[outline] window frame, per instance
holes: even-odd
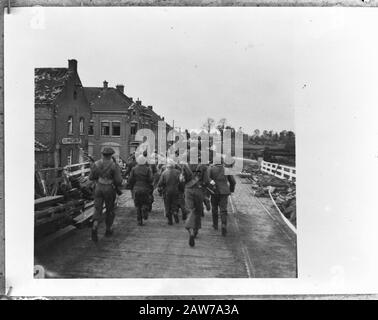
[[[107,120],[101,120],[100,125],[100,135],[106,137],[110,137],[111,135],[111,121]],[[109,131],[107,135],[103,134],[103,123],[107,123],[108,125],[108,129]]]
[[[73,116],[69,116],[67,121],[68,127],[67,129],[68,135],[72,135],[74,134],[73,131]]]
[[[111,136],[114,137],[121,137],[121,121],[117,120],[113,120],[115,121],[111,121]],[[113,128],[113,123],[118,123],[119,133],[118,135],[114,135]]]
[[[84,117],[80,117],[79,122],[79,134],[81,135],[85,135],[85,119]]]
[[[94,136],[94,120],[90,120],[89,122],[88,131],[88,136]],[[92,133],[89,132],[91,132],[90,129],[91,127],[92,129]]]
[[[132,124],[131,122],[130,129],[130,135],[136,135],[136,134],[138,131],[138,123],[133,122]],[[135,126],[135,131],[133,134],[133,129]]]
[[[67,165],[70,166],[72,165],[74,153],[72,148],[68,149],[67,161]]]

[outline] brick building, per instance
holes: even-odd
[[[129,107],[132,103],[132,99],[126,96],[123,92],[124,88],[121,84],[114,88],[108,87],[108,83],[105,80],[102,87],[86,87],[85,92],[89,101],[92,112],[92,117],[89,126],[89,144],[88,153],[96,159],[100,158],[102,150],[106,147],[112,147],[115,151],[115,156],[124,158],[128,154],[127,143],[128,131],[130,130],[128,122]]]
[[[40,150],[36,151],[36,163],[37,167],[58,167],[81,162],[83,161],[83,156],[88,147],[88,133],[89,121],[91,117],[91,110],[80,79],[77,70],[77,61],[73,59],[68,61],[68,68],[35,68],[35,139],[37,144],[45,147],[42,155]]]
[[[158,147],[158,125],[159,121],[164,121],[164,117],[159,116],[153,109],[153,106],[150,105],[146,107],[142,103],[139,99],[129,107],[130,130],[130,134],[128,142],[129,146],[130,153],[135,151],[141,141],[137,141],[135,137],[135,133],[140,129],[150,129],[154,133],[155,137],[155,149],[159,148]],[[166,134],[173,128],[166,123]]]
[[[102,87],[88,87],[84,88],[86,94],[89,101],[92,112],[92,117],[89,128],[89,142],[88,153],[97,159],[101,156],[101,151],[106,147],[112,147],[115,151],[115,156],[126,160],[131,153],[136,149],[140,142],[136,140],[135,136],[138,130],[144,128],[150,129],[154,132],[157,140],[158,121],[165,120],[154,112],[152,106],[145,107],[140,100],[134,101],[132,98],[125,95],[123,85],[118,85],[114,88],[108,86],[108,82],[104,81]]]

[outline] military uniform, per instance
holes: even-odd
[[[135,206],[137,209],[137,216],[138,224],[141,225],[143,224],[143,219],[148,219],[148,210],[149,212],[151,207],[152,201],[151,192],[153,180],[153,177],[151,169],[148,164],[138,164],[132,168],[128,182],[129,185],[132,190],[133,197]]]
[[[209,182],[209,178],[207,168],[207,166],[202,164],[196,165],[194,164],[189,166],[187,165],[183,166],[183,174],[186,182],[185,187],[185,201],[189,216],[184,227],[190,232],[189,245],[194,247],[194,238],[197,234],[201,226],[201,218],[203,214],[203,204],[204,188]]]
[[[211,195],[212,215],[213,221],[213,225],[214,229],[218,229],[218,207],[220,212],[222,227],[222,235],[226,235],[228,198],[230,193],[234,192],[236,182],[232,175],[226,175],[224,165],[220,164],[216,164],[211,166],[209,170],[209,175],[211,180],[215,181],[215,194]]]
[[[178,209],[181,209],[182,217],[183,221],[187,219],[187,210],[185,202],[185,182],[183,172],[183,164],[179,164],[176,166],[179,171],[180,171],[179,184],[178,188],[179,192],[178,194],[177,203]]]
[[[97,161],[92,165],[89,177],[90,180],[96,181],[96,184],[94,194],[94,203],[95,211],[93,217],[94,226],[92,232],[92,239],[97,242],[97,228],[102,212],[104,203],[105,203],[106,211],[105,221],[106,225],[106,235],[112,235],[112,227],[115,215],[114,212],[114,204],[116,197],[116,187],[120,187],[122,184],[122,178],[119,166],[110,158],[105,158],[105,157]],[[110,156],[115,152],[110,148],[105,148],[103,152],[104,156],[108,155]]]
[[[180,171],[172,166],[168,166],[166,170],[161,174],[158,184],[158,188],[162,190],[164,202],[166,216],[168,219],[168,224],[172,225],[172,217],[174,217],[176,223],[180,222],[179,221],[178,216],[178,207],[179,185]]]
[[[137,164],[135,156],[135,154],[133,154],[127,159],[126,168],[125,176],[129,177],[130,174],[133,167],[135,167]]]

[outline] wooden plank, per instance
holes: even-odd
[[[85,200],[81,199],[76,199],[68,201],[62,202],[61,202],[54,204],[53,205],[48,207],[41,210],[35,210],[35,214],[36,216],[40,215],[44,215],[44,213],[50,212],[50,213],[62,211],[70,208],[77,207],[85,207]]]
[[[81,227],[91,219],[93,215],[95,210],[94,207],[90,207],[92,208],[89,208],[74,218],[73,221],[75,226],[80,228]]]
[[[50,196],[44,197],[37,199],[35,199],[34,203],[36,211],[37,210],[39,210],[55,204],[64,199],[64,197],[60,195],[58,196]]]

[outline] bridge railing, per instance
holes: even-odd
[[[261,164],[261,171],[275,176],[282,179],[286,179],[295,183],[296,181],[296,168],[282,165],[275,163],[271,163],[266,161],[262,161]]]
[[[68,177],[82,176],[86,176],[89,174],[90,170],[90,162],[83,162],[85,163],[81,163],[70,165],[65,166],[64,169],[65,172]]]
[[[84,162],[63,167],[45,168],[39,168],[35,170],[35,176],[38,190],[38,194],[42,196],[55,195],[59,183],[66,178],[78,178],[81,176],[83,177],[89,175],[90,171],[90,162]]]

